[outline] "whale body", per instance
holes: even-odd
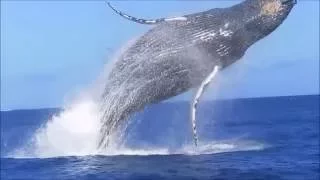
[[[153,27],[133,43],[127,50],[122,53],[117,61],[114,65],[107,79],[105,88],[102,98],[102,107],[103,115],[101,118],[100,138],[98,144],[99,148],[104,148],[108,146],[108,137],[122,125],[126,122],[131,115],[136,112],[141,110],[148,105],[159,102],[180,94],[198,86],[212,71],[217,65],[221,71],[243,57],[247,49],[256,42],[262,39],[274,31],[286,18],[295,4],[295,0],[247,0],[227,8],[216,8],[201,12],[174,18],[162,18],[155,21],[138,19],[121,13],[117,13],[127,18],[143,24],[153,24]]]

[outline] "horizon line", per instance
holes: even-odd
[[[224,101],[237,100],[252,99],[256,99],[273,98],[280,98],[289,97],[293,97],[300,96],[298,97],[305,96],[320,96],[320,92],[317,94],[307,94],[291,95],[287,95],[269,96],[263,96],[257,97],[259,96],[253,97],[248,97],[230,98],[221,98],[202,100],[202,102],[215,101]],[[2,110],[1,108],[0,112],[20,111],[37,110],[57,109],[65,109],[62,107],[43,107],[39,108],[32,108],[14,109],[10,109]],[[156,104],[159,104],[181,102],[188,102],[188,100],[177,100],[173,101],[165,100]]]

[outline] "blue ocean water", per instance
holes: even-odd
[[[51,118],[60,113],[60,109],[18,110],[1,112],[1,179],[241,179],[286,179],[290,180],[299,179],[314,180],[319,179],[319,107],[320,95],[315,95],[305,96],[277,97],[214,101],[202,102],[199,107],[197,122],[200,142],[199,147],[195,148],[192,144],[191,126],[189,118],[189,102],[169,102],[153,105],[135,116],[124,135],[122,144],[127,148],[114,150],[115,154],[94,154],[89,147],[93,144],[88,137],[98,130],[88,121],[82,121],[84,117],[91,118],[79,110],[72,113],[65,112],[63,117]]]

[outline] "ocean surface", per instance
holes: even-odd
[[[191,123],[189,117],[189,102],[166,102],[151,106],[131,119],[126,131],[121,134],[121,141],[108,152],[97,152],[95,143],[99,131],[93,103],[84,101],[65,109],[45,109],[1,111],[1,180],[10,179],[78,179],[181,179],[233,179],[242,180],[255,179],[319,180],[319,107],[320,95],[309,96],[298,96],[210,101],[200,102],[197,119],[199,138],[199,147],[194,147],[192,139]]]

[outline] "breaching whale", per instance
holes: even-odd
[[[101,120],[101,126],[98,147],[103,148],[107,147],[110,134],[122,126],[131,114],[141,110],[149,104],[157,103],[161,101],[198,87],[198,90],[191,105],[191,115],[195,145],[197,142],[195,119],[196,107],[200,97],[204,90],[217,73],[242,58],[248,48],[256,42],[267,36],[277,28],[286,18],[296,3],[296,0],[245,0],[245,1],[227,8],[215,8],[202,12],[170,18],[163,18],[151,20],[140,19],[121,12],[109,5],[116,13],[125,18],[138,23],[153,25],[153,27],[133,43],[127,50],[123,52],[115,63],[107,79],[102,99],[101,109],[103,113]]]

